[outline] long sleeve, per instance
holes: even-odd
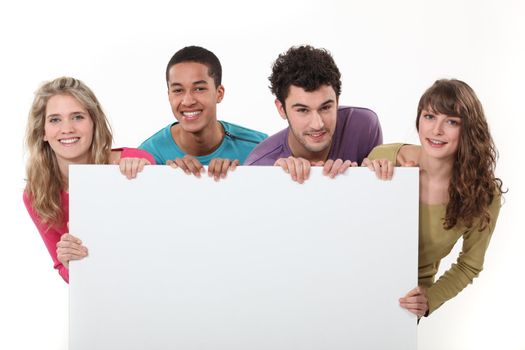
[[[66,231],[67,225],[61,225],[66,227],[54,228],[42,223],[38,215],[35,211],[32,205],[31,201],[26,192],[24,192],[23,196],[23,200],[27,210],[36,227],[39,232],[50,255],[53,261],[54,267],[58,272],[65,282],[69,283],[69,271],[57,258],[56,245],[60,240],[60,238]]]
[[[491,221],[487,228],[481,232],[474,228],[470,229],[463,234],[463,241],[462,250],[459,255],[456,262],[433,284],[427,289],[427,295],[430,314],[448,300],[454,297],[476,278],[483,269],[484,258],[493,232],[495,227],[501,204],[501,196],[496,196],[490,206]]]
[[[380,159],[386,159],[396,164],[397,155],[399,151],[404,144],[400,143],[396,143],[394,144],[385,144],[379,145],[374,147],[367,157],[371,160]],[[382,136],[379,136],[381,140],[382,142]],[[380,128],[379,131],[380,133]]]

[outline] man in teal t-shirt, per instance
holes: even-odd
[[[221,84],[222,68],[219,60],[212,52],[201,47],[191,46],[182,49],[175,53],[168,63],[166,70],[166,78],[169,100],[173,113],[177,121],[163,128],[142,143],[139,148],[147,151],[153,155],[158,164],[168,164],[199,176],[203,169],[202,165],[208,165],[208,174],[213,176],[217,179],[225,176],[228,169],[234,169],[236,165],[241,164],[257,144],[266,138],[266,134],[226,122],[217,120],[216,110],[224,95],[224,88]]]

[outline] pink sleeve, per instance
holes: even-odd
[[[38,215],[35,211],[32,205],[31,201],[26,192],[23,192],[23,200],[27,210],[36,227],[39,232],[54,263],[54,267],[65,281],[69,284],[69,271],[57,258],[56,248],[56,244],[59,242],[60,238],[65,232],[52,228],[47,225],[42,223]]]
[[[121,154],[121,158],[142,158],[147,160],[152,164],[150,165],[155,165],[156,163],[154,158],[149,152],[140,149],[123,147],[124,148],[121,148],[122,152]]]

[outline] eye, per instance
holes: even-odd
[[[423,117],[424,118],[428,120],[432,120],[435,119],[435,116],[431,114],[424,114]]]
[[[81,114],[76,114],[74,115],[73,115],[72,119],[75,120],[82,120],[86,118]]]
[[[179,88],[175,88],[171,90],[171,93],[175,94],[179,94],[182,93],[182,89]]]
[[[458,126],[460,125],[460,121],[458,120],[453,119],[449,119],[447,122],[449,125],[454,126]]]
[[[60,122],[60,118],[56,117],[52,117],[48,119],[48,122],[52,124],[54,124]]]
[[[326,105],[322,107],[321,110],[324,111],[328,111],[332,109],[332,105]]]
[[[197,87],[196,86],[195,91],[200,92],[208,90],[204,87]]]
[[[306,108],[298,108],[295,110],[299,113],[305,114],[308,113],[308,109]]]

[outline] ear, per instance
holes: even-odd
[[[275,104],[278,111],[281,117],[286,120],[287,118],[287,117],[286,113],[285,108],[281,102],[276,98],[275,100]]]
[[[224,97],[225,91],[225,89],[223,85],[219,85],[219,87],[217,89],[217,103],[220,103]]]

